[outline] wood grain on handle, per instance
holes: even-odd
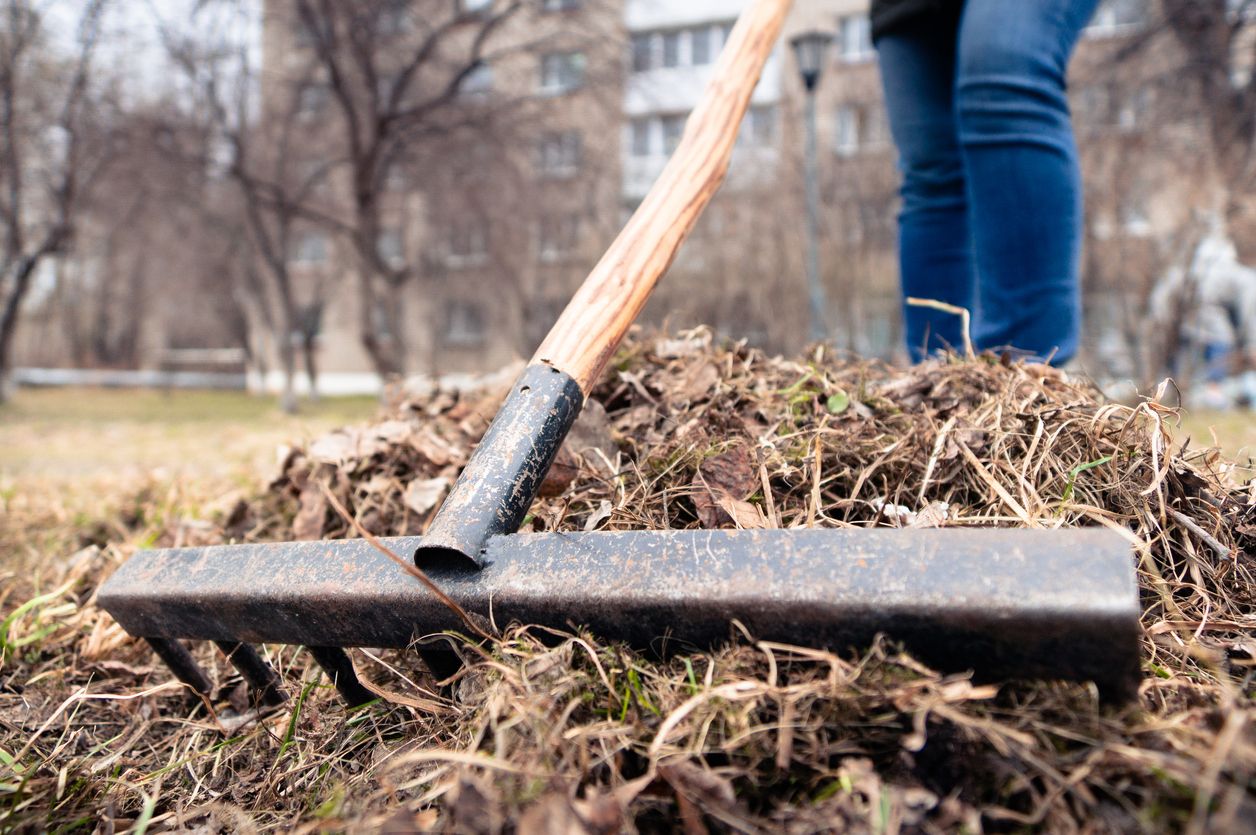
[[[776,42],[793,0],[756,0],[741,15],[714,69],[712,82],[689,119],[677,149],[637,210],[571,300],[532,359],[552,366],[572,376],[587,396],[618,345],[726,175],[739,128],[765,64]]]

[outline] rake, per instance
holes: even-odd
[[[422,537],[220,546],[138,552],[99,589],[97,601],[129,634],[145,639],[180,681],[207,695],[213,685],[180,641],[213,640],[250,685],[258,702],[275,705],[285,699],[278,676],[252,646],[256,643],[304,644],[351,706],[375,697],[357,678],[345,647],[413,647],[423,639],[483,622],[536,624],[557,629],[583,627],[602,637],[662,654],[727,641],[737,625],[756,639],[843,650],[887,634],[925,662],[947,671],[971,670],[982,679],[1041,678],[1094,681],[1106,696],[1120,699],[1132,694],[1138,671],[1138,597],[1131,549],[1121,536],[1103,529],[876,529],[718,530],[516,533],[553,459],[609,359],[726,174],[741,119],[789,10],[790,0],[754,0],[738,21],[714,71],[714,81],[687,123],[681,143],[637,211],[582,285],[513,387],[481,442]],[[419,649],[438,677],[458,662],[451,652]],[[426,585],[401,572],[386,550],[413,559]]]

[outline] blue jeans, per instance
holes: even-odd
[[[1061,364],[1077,351],[1080,326],[1079,258],[1083,216],[1081,179],[1066,94],[1065,77],[1069,56],[1099,0],[966,0],[961,13],[944,20],[925,18],[883,35],[877,43],[889,122],[902,174],[899,252],[902,294],[947,302],[973,312],[973,340],[978,350],[1011,348]],[[959,317],[904,304],[905,336],[914,362],[938,350],[963,344]]]

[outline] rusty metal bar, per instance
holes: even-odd
[[[430,576],[464,608],[503,625],[513,621],[562,628],[581,625],[606,638],[664,652],[691,646],[708,646],[731,637],[734,619],[758,639],[838,649],[867,645],[878,632],[904,642],[919,658],[944,670],[974,669],[983,678],[1027,677],[1093,680],[1117,697],[1128,694],[1138,674],[1139,609],[1133,557],[1123,538],[1105,530],[841,530],[692,531],[520,534],[489,539],[480,572],[453,564],[431,566]],[[138,553],[99,590],[98,601],[134,636],[335,646],[407,646],[416,638],[444,630],[464,630],[457,617],[364,540],[179,549]],[[393,538],[386,543],[405,557],[417,550],[418,538]]]

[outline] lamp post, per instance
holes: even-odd
[[[809,296],[811,338],[815,341],[826,340],[829,335],[826,320],[827,303],[820,275],[819,252],[819,197],[815,92],[833,39],[831,34],[821,31],[808,31],[791,38],[791,45],[805,89],[806,146],[805,151],[805,185],[807,209],[807,277]]]

